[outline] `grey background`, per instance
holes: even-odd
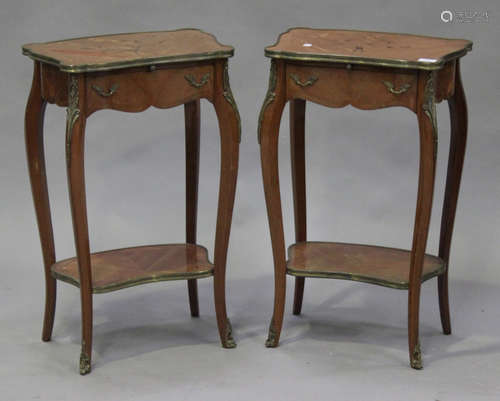
[[[0,297],[0,399],[5,400],[230,400],[475,400],[498,399],[500,368],[500,275],[499,150],[499,42],[498,3],[493,1],[336,1],[238,1],[220,0],[148,1],[4,0],[0,8],[0,119],[2,126],[0,153],[2,195],[0,245],[1,264]],[[231,85],[242,116],[241,162],[228,261],[228,308],[239,347],[234,350],[220,349],[216,328],[211,278],[200,281],[201,318],[190,319],[185,282],[153,284],[95,297],[93,373],[83,378],[76,373],[80,347],[80,319],[79,292],[74,288],[60,283],[53,342],[40,342],[44,292],[41,255],[26,167],[23,138],[23,115],[32,75],[32,64],[19,50],[23,43],[118,32],[174,29],[183,27],[197,27],[215,34],[222,43],[234,45],[237,54],[230,61]],[[262,187],[256,131],[258,113],[267,87],[269,60],[263,57],[263,48],[290,26],[304,26],[393,31],[472,39],[475,49],[463,59],[462,73],[469,106],[469,140],[451,255],[450,288],[453,335],[441,335],[435,279],[423,285],[421,313],[421,336],[425,369],[417,372],[407,367],[406,292],[342,281],[307,280],[302,317],[291,316],[293,281],[288,279],[287,307],[280,348],[269,350],[264,347],[273,301],[272,257]],[[398,108],[361,112],[349,107],[337,111],[308,103],[307,120],[309,239],[370,243],[406,248],[410,246],[416,195],[418,144],[416,118],[410,111]],[[132,245],[183,241],[184,217],[183,110],[177,107],[166,111],[150,109],[140,115],[115,112],[98,112],[88,120],[86,154],[88,209],[92,251]],[[46,155],[58,259],[74,255],[64,160],[64,110],[50,105],[46,115]],[[219,165],[218,130],[212,105],[202,101],[202,143],[198,241],[213,251]],[[428,251],[436,253],[449,133],[447,104],[438,105],[440,139],[435,201]],[[283,114],[280,153],[283,203],[287,243],[293,240],[288,129],[288,110]],[[439,17],[442,9],[489,11],[489,23],[442,23]]]

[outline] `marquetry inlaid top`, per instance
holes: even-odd
[[[233,47],[220,44],[213,35],[196,29],[182,29],[184,30],[118,34],[79,38],[52,42],[27,44],[22,47],[23,53],[34,59],[58,66],[62,71],[71,72],[80,72],[99,71],[138,66],[231,57],[234,52]]]
[[[301,28],[293,28],[280,35],[276,44],[266,48],[265,54],[269,57],[296,60],[327,61],[344,63],[376,65],[432,70],[441,68],[446,61],[463,56],[472,48],[472,41],[460,39],[449,39],[405,34],[344,30],[336,30]]]

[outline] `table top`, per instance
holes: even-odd
[[[318,61],[385,66],[392,67],[431,70],[440,69],[448,61],[462,56],[472,49],[472,41],[460,39],[450,39],[404,34],[348,30],[315,29],[309,28],[293,28],[280,35],[276,44],[265,48],[266,57],[294,60],[309,61]]]
[[[32,43],[22,46],[23,53],[33,59],[55,65],[63,71],[73,73],[110,70],[138,66],[202,60],[231,57],[234,52],[233,47],[220,44],[213,35],[196,29],[180,29],[182,30],[118,34],[79,38],[43,43]]]

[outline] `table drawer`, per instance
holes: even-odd
[[[343,107],[350,104],[361,109],[373,109],[394,106],[403,106],[415,110],[417,87],[417,72],[405,71],[393,72],[354,66],[348,69],[345,65],[320,67],[312,66],[288,65],[286,69],[287,95],[288,99],[300,98],[319,103],[331,107]]]
[[[130,112],[136,112],[141,111],[151,106],[162,108],[172,107],[199,98],[205,98],[212,99],[213,89],[214,70],[212,64],[200,65],[202,66],[178,67],[138,68],[119,71],[94,73],[87,75],[87,94],[88,114],[100,109],[112,109]]]

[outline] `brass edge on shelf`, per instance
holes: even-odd
[[[191,74],[185,75],[184,77],[187,82],[193,87],[197,89],[201,88],[202,87],[208,82],[210,77],[210,73],[206,73],[201,79],[198,83],[195,77]]]
[[[114,284],[102,287],[94,287],[91,292],[95,294],[106,293],[139,285],[164,281],[172,281],[192,279],[199,279],[213,276],[213,267],[211,270],[193,273],[183,273],[169,274],[126,281],[118,284]],[[72,278],[57,272],[51,271],[52,276],[56,279],[62,281],[80,288],[80,283]]]
[[[287,267],[287,274],[298,277],[322,278],[347,280],[377,285],[391,288],[404,290],[409,288],[409,283],[397,283],[385,280],[367,276],[348,273],[346,272],[331,272],[309,271],[291,269]],[[443,265],[438,269],[429,273],[422,275],[422,283],[432,278],[443,274],[446,270],[446,265],[443,261]]]
[[[192,273],[178,273],[170,274],[154,277],[150,277],[133,280],[98,288],[93,288],[92,292],[96,294],[110,292],[143,284],[165,281],[172,281],[196,278],[204,278],[213,276],[213,267],[209,270]],[[173,243],[169,244],[161,244],[143,245],[120,248],[113,249],[92,253],[91,256],[93,255],[102,254],[125,250],[150,247],[181,246],[188,245],[185,243]],[[80,283],[72,278],[54,271],[52,269],[54,265],[77,258],[75,256],[57,261],[51,267],[51,274],[54,278],[80,288]],[[208,258],[208,250],[205,246],[197,244],[189,244],[201,249],[206,253],[208,264],[213,265]]]

